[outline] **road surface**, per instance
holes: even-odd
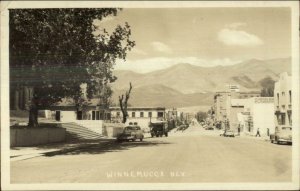
[[[211,182],[278,182],[291,181],[291,166],[292,151],[291,146],[285,145],[276,145],[265,141],[240,137],[230,138],[222,137],[215,135],[183,134],[178,133],[167,137],[146,139],[142,142],[129,142],[119,143],[113,142],[106,145],[97,145],[90,148],[83,149],[68,153],[52,156],[44,156],[21,161],[11,162],[11,183],[113,183],[111,182],[137,183],[150,182],[148,183],[191,182],[198,183]]]

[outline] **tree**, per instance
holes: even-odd
[[[198,122],[202,122],[206,120],[207,116],[207,113],[205,112],[199,111],[198,113],[197,111],[196,118]]]
[[[99,105],[104,108],[106,109],[110,108],[109,107],[112,103],[111,96],[112,98],[113,91],[111,87],[107,84],[105,85],[101,88],[101,92],[100,90],[98,95],[99,99]]]
[[[263,79],[259,82],[262,88],[261,91],[261,96],[264,97],[273,97],[274,95],[274,90],[275,82],[271,77],[267,77]]]
[[[123,93],[120,97],[119,95],[119,100],[120,108],[122,113],[123,119],[122,118],[122,123],[126,123],[128,115],[127,109],[128,103],[129,97],[130,99],[130,94],[132,89],[132,85],[130,81],[130,86],[128,91],[126,91],[125,96],[125,98]]]
[[[81,9],[11,9],[9,13],[10,17],[9,24],[10,35],[9,39],[10,85],[11,89],[18,89],[22,87],[32,87],[34,94],[29,107],[29,125],[34,127],[38,125],[37,115],[38,110],[54,104],[67,97],[74,99],[75,103],[80,105],[83,92],[80,86],[86,83],[86,90],[87,98],[91,98],[95,93],[99,84],[112,82],[116,80],[112,73],[113,67],[117,59],[126,59],[126,54],[136,43],[130,39],[131,32],[130,27],[126,22],[124,26],[118,25],[111,34],[104,29],[101,33],[96,34],[99,28],[94,23],[95,20],[101,20],[108,16],[116,16],[120,9]]]

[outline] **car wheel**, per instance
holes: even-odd
[[[140,138],[141,143],[143,140],[143,138]]]

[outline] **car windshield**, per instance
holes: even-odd
[[[128,126],[124,129],[127,130],[140,130],[140,127],[138,126]]]

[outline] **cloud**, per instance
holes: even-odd
[[[155,41],[151,43],[152,46],[154,50],[160,52],[169,54],[172,53],[172,49],[167,45],[163,43],[158,41]]]
[[[137,48],[133,48],[131,51],[131,53],[137,54],[140,55],[147,55],[147,52],[146,52],[142,50]]]
[[[256,35],[250,34],[246,32],[241,30],[225,28],[226,29],[222,29],[218,34],[218,40],[225,44],[225,45],[232,46],[258,46],[264,44],[264,42],[258,37]]]
[[[135,60],[129,60],[125,61],[119,60],[118,61],[115,67],[115,69],[120,70],[129,70],[140,73],[145,73],[167,68],[180,63],[186,63],[191,64],[197,66],[208,67],[219,66],[217,65],[226,66],[236,64],[242,62],[239,60],[232,60],[228,58],[217,59],[213,59],[209,60],[196,57],[176,57],[172,58],[166,57],[156,57],[152,58],[143,59]]]

